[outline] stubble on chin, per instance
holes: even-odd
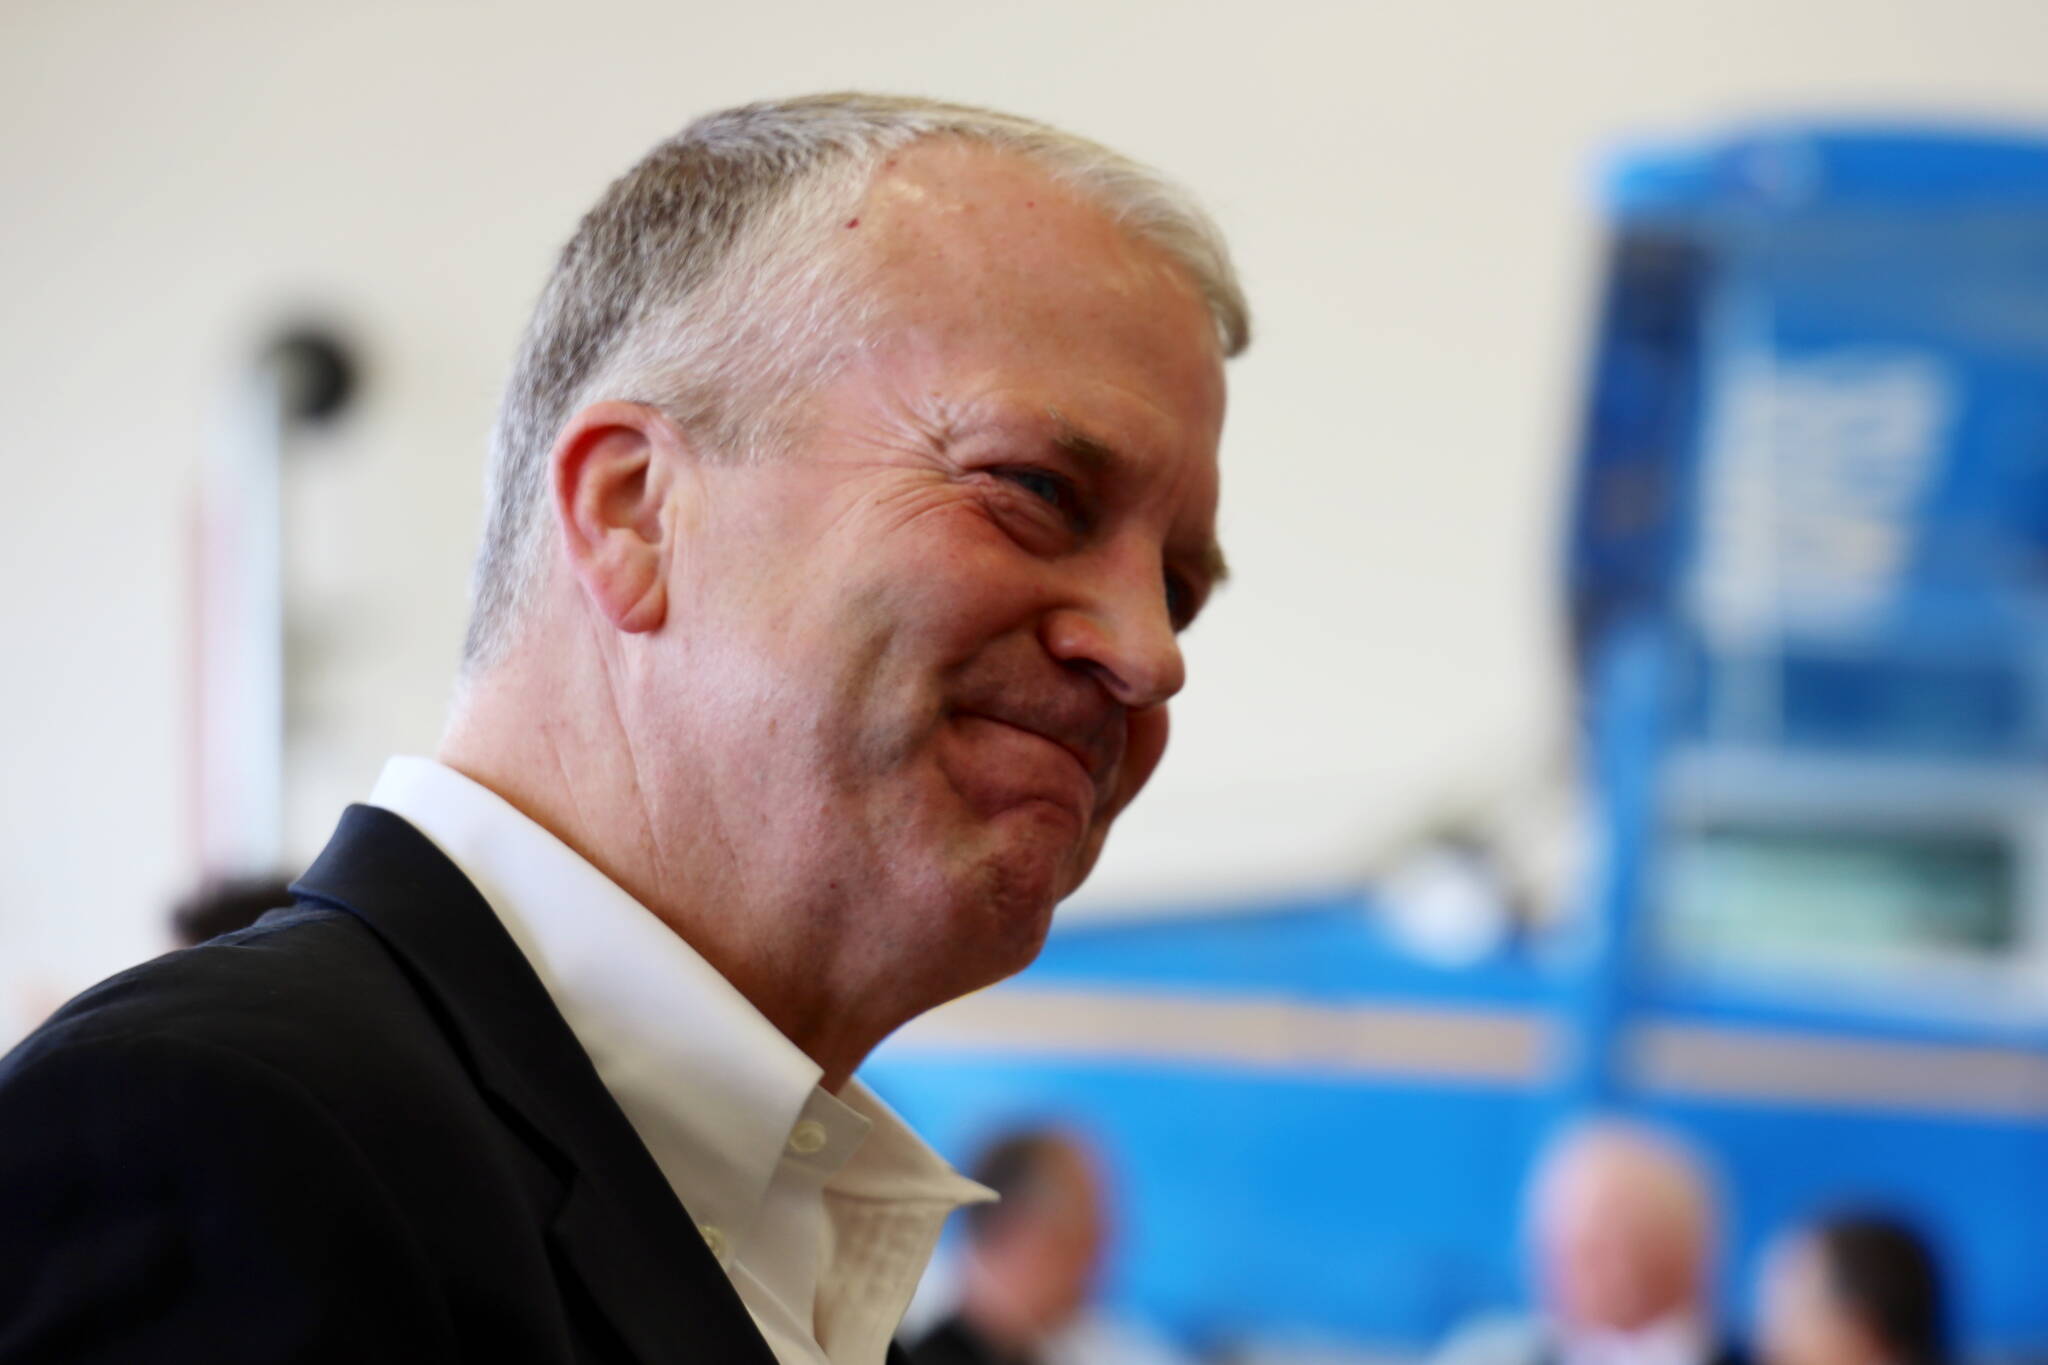
[[[1044,945],[1061,892],[1064,873],[1008,859],[995,859],[982,864],[971,893],[974,903],[964,919],[980,929],[974,936],[972,969],[962,992],[989,985],[1022,971],[1034,961]]]

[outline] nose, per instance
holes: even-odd
[[[1155,563],[1149,572],[1137,565],[1092,577],[1073,603],[1047,614],[1041,636],[1050,655],[1067,667],[1092,674],[1115,701],[1133,710],[1159,705],[1177,693],[1185,683],[1185,663],[1167,601],[1163,578]]]

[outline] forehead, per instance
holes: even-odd
[[[1539,1205],[1544,1222],[1565,1227],[1587,1226],[1592,1232],[1617,1221],[1674,1222],[1694,1218],[1704,1207],[1705,1195],[1697,1177],[1673,1154],[1627,1136],[1595,1136],[1554,1156],[1540,1186]]]
[[[962,142],[933,140],[908,148],[880,167],[859,210],[844,229],[867,278],[875,310],[872,349],[946,387],[948,399],[972,403],[981,391],[1031,411],[1053,411],[1071,429],[1117,449],[1214,461],[1224,408],[1221,350],[1207,306],[1185,271],[1156,247],[1133,238],[1106,213],[1027,160]]]

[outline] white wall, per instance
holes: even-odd
[[[355,326],[375,366],[358,419],[313,450],[294,476],[297,589],[311,671],[290,821],[305,850],[388,752],[432,744],[459,631],[484,432],[513,340],[555,248],[605,181],[696,112],[763,95],[850,86],[930,92],[1040,115],[1119,145],[1194,184],[1230,230],[1258,312],[1258,342],[1236,371],[1226,454],[1225,535],[1239,578],[1195,636],[1174,754],[1101,872],[1098,901],[1319,881],[1345,873],[1378,836],[1440,798],[1525,772],[1560,739],[1552,625],[1554,516],[1572,419],[1595,236],[1584,190],[1594,149],[1622,131],[1693,128],[1758,110],[1942,111],[2048,120],[2048,6],[2030,0],[1738,0],[1383,5],[1080,0],[793,3],[187,4],[18,0],[0,11],[0,601],[6,637],[0,688],[0,1025],[34,1007],[23,979],[64,992],[155,948],[163,902],[190,878],[189,504],[212,422],[240,356],[285,303],[325,302]]]

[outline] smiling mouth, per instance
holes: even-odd
[[[981,712],[971,712],[966,714],[1029,736],[1055,748],[1072,760],[1092,789],[1099,793],[1104,789],[1111,764],[1097,762],[1096,757],[1081,745],[1013,720]]]

